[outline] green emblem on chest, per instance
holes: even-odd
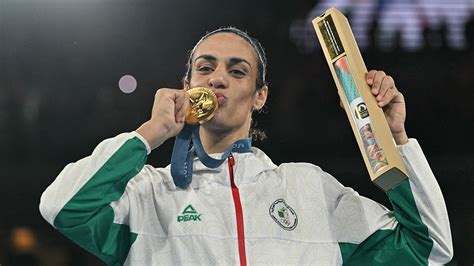
[[[270,215],[274,221],[284,229],[290,231],[295,229],[298,223],[298,218],[294,209],[287,204],[284,199],[278,199],[271,205],[269,211]]]
[[[198,214],[197,212],[191,204],[190,204],[182,211],[181,215],[178,215],[177,217],[177,221],[179,222],[198,221],[202,221],[200,217],[201,217],[201,214]]]

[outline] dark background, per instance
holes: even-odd
[[[63,237],[43,220],[38,211],[40,195],[66,164],[89,155],[100,141],[126,131],[134,130],[149,117],[155,91],[162,87],[180,88],[188,51],[205,32],[223,26],[233,25],[246,30],[261,41],[267,52],[270,94],[265,113],[256,115],[257,127],[266,131],[269,139],[254,144],[262,149],[277,163],[296,161],[312,162],[364,195],[389,206],[386,196],[371,183],[345,114],[339,106],[335,85],[320,48],[308,49],[295,39],[295,21],[303,20],[318,1],[306,0],[291,1],[251,0],[232,1],[212,0],[193,1],[97,0],[0,0],[0,265],[14,265],[14,261],[26,261],[31,265],[35,259],[40,265],[103,265],[98,261]],[[405,95],[408,115],[406,125],[409,136],[417,138],[425,152],[444,194],[450,218],[455,251],[455,256],[450,265],[474,265],[474,211],[473,206],[474,142],[472,137],[474,117],[474,65],[473,12],[470,8],[461,29],[466,42],[455,48],[447,42],[446,24],[433,28],[424,25],[422,47],[415,49],[404,47],[401,36],[397,34],[389,48],[383,48],[376,37],[378,17],[375,13],[363,55],[368,69],[382,69],[395,78],[397,86]],[[11,235],[17,228],[26,228],[36,241],[30,257],[21,255],[14,247]],[[173,143],[171,139],[150,155],[149,163],[161,168],[169,163]],[[138,83],[137,89],[128,95],[120,91],[117,81],[125,74],[133,75]],[[376,1],[379,12],[390,1]],[[346,15],[351,16],[351,8],[346,9]]]

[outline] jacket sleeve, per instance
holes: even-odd
[[[346,265],[440,265],[448,262],[452,259],[453,252],[450,228],[448,216],[442,193],[423,153],[416,139],[410,139],[409,143],[398,147],[404,163],[409,174],[409,178],[396,187],[386,193],[393,207],[392,212],[380,204],[359,195],[352,189],[344,187],[328,174],[325,183],[325,197],[328,204],[331,228],[337,238],[341,252],[342,262]]]
[[[123,217],[117,218],[114,212],[114,203],[122,200],[120,213],[127,213],[127,193],[124,193],[128,181],[139,173],[144,166],[150,150],[146,141],[136,132],[122,134],[102,142],[98,145],[91,155],[76,162],[66,166],[52,184],[42,194],[39,208],[43,217],[58,230],[77,244],[100,258],[109,265],[121,265],[125,260],[131,246],[136,238],[136,234],[131,232]],[[120,219],[119,223],[113,222]]]

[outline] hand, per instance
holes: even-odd
[[[371,88],[371,92],[374,96],[379,107],[383,108],[384,113],[391,131],[396,143],[400,145],[404,144],[408,142],[408,137],[406,133],[404,124],[406,117],[406,113],[405,102],[403,94],[397,90],[394,80],[391,76],[386,75],[383,71],[372,70],[367,73],[366,78],[367,83]]]
[[[168,139],[177,135],[181,131],[184,126],[185,117],[189,102],[189,97],[185,90],[162,88],[156,92],[150,120],[145,123],[136,131],[146,139],[152,149],[156,148]]]

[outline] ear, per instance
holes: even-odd
[[[268,93],[268,86],[266,85],[265,84],[262,88],[256,91],[256,97],[253,106],[253,110],[259,110],[264,106],[267,99]]]

